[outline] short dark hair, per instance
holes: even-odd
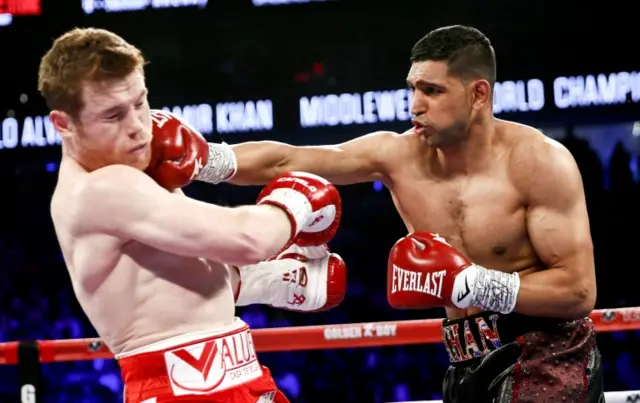
[[[410,58],[411,62],[432,61],[446,62],[451,75],[464,79],[486,79],[493,85],[496,80],[496,64],[495,53],[490,41],[482,32],[475,28],[461,25],[455,25],[436,29],[428,33],[413,46]]]

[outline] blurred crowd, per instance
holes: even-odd
[[[0,239],[0,341],[31,339],[59,339],[97,336],[76,302],[52,228],[48,206],[56,172],[35,172],[29,171],[8,180],[12,194],[7,198]],[[340,401],[382,402],[441,398],[441,380],[447,365],[445,349],[440,344],[397,347],[261,354],[261,361],[270,368],[279,385],[293,402]],[[443,317],[443,311],[439,309],[424,311],[394,311],[387,304],[385,293],[387,251],[405,231],[386,189],[376,189],[370,184],[341,187],[345,211],[341,231],[329,246],[343,257],[349,269],[348,297],[340,307],[329,312],[314,314],[299,314],[262,306],[251,306],[239,310],[238,314],[254,328]],[[582,172],[595,248],[598,283],[598,308],[605,308],[640,305],[636,282],[628,280],[635,268],[635,248],[638,242],[634,228],[640,228],[640,184],[635,181],[636,161],[620,142],[605,163],[586,141],[569,135],[562,140],[575,157]],[[117,364],[112,360],[44,364],[44,376],[48,392],[46,402],[101,403],[122,401],[122,385]],[[604,356],[605,386],[607,390],[640,390],[640,355],[630,353],[640,340],[640,331],[598,335],[599,346]],[[226,205],[252,202],[260,189],[252,187],[215,186],[196,184],[186,191],[191,196]],[[17,393],[17,369],[12,366],[0,366],[0,401],[10,401]]]

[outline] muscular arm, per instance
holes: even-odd
[[[385,173],[384,162],[384,156],[389,142],[396,134],[388,132],[375,132],[338,145],[326,146],[312,146],[298,147],[278,142],[266,141],[242,143],[233,147],[238,161],[238,170],[231,183],[242,185],[252,185],[263,184],[279,174],[289,171],[303,171],[319,175],[338,185],[365,182],[383,179]]]
[[[134,240],[161,250],[180,255],[206,258],[220,262],[242,265],[258,262],[271,256],[283,247],[291,236],[291,225],[284,211],[274,206],[248,206],[229,208],[201,202],[178,193],[172,194],[161,188],[149,177],[140,171],[124,166],[110,166],[91,173],[91,178],[78,186],[72,210],[78,224],[77,232],[88,234],[95,233],[105,233],[119,238],[124,242]]]
[[[530,173],[520,183],[524,186],[529,202],[527,217],[528,235],[539,258],[549,269],[522,276],[515,311],[529,315],[568,318],[581,318],[587,316],[595,306],[596,288],[593,249],[585,200],[581,177],[574,159],[564,147],[552,140],[547,140],[527,150],[527,157],[522,157],[522,168]]]

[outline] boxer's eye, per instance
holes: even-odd
[[[429,88],[425,88],[423,91],[425,94],[431,96],[436,95],[441,92],[437,89],[432,87],[427,87]]]

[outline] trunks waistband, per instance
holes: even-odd
[[[214,337],[220,337],[248,327],[248,325],[237,316],[230,325],[225,326],[214,329],[210,329],[186,333],[155,342],[149,344],[135,349],[123,352],[115,355],[115,359],[118,360],[135,355],[139,355],[143,353],[162,351],[167,349],[177,347],[188,344],[194,341],[208,339]]]
[[[147,351],[134,354],[130,353],[124,356],[119,356],[118,361],[125,387],[154,380],[161,384],[168,384],[174,396],[189,395],[208,395],[241,385],[262,376],[262,368],[258,361],[254,344],[248,325],[240,320],[236,320],[234,328],[227,332],[193,340],[154,351]]]
[[[442,340],[448,353],[451,365],[459,365],[484,356],[508,343],[515,341],[519,336],[536,331],[549,332],[557,331],[569,322],[559,319],[534,317],[513,313],[507,315],[493,312],[482,312],[478,314],[455,320],[444,320],[442,326]]]

